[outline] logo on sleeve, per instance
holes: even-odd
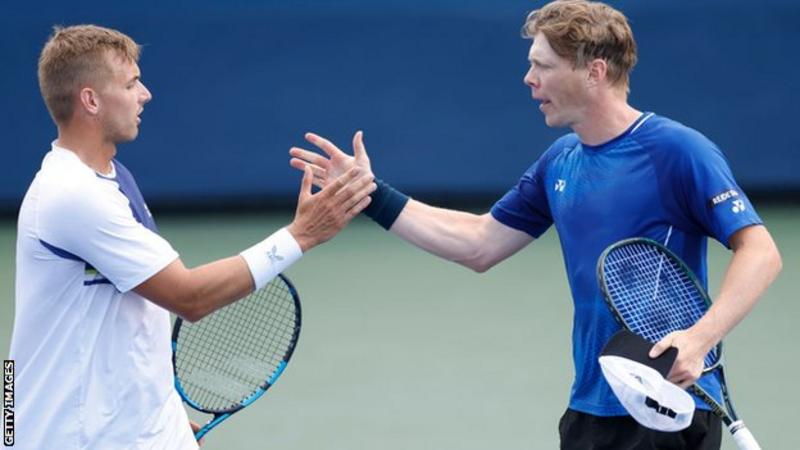
[[[562,179],[558,179],[556,183],[555,182],[554,190],[557,192],[563,192],[566,186],[566,180]]]
[[[737,198],[741,195],[734,189],[730,189],[717,195],[710,199],[709,203],[709,207],[713,208],[732,199],[733,199],[733,203],[732,212],[737,213],[745,210],[744,201]]]

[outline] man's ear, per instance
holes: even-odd
[[[588,77],[587,82],[590,87],[598,86],[607,79],[608,65],[606,61],[598,58],[591,61],[588,65]]]
[[[79,97],[79,103],[81,108],[88,114],[92,116],[99,114],[100,100],[97,93],[94,89],[87,87],[80,90]]]

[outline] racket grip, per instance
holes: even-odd
[[[737,446],[741,450],[761,450],[761,448],[748,428],[744,425],[743,421],[739,420],[732,423],[729,427],[729,429]]]

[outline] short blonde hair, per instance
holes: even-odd
[[[102,82],[113,76],[113,69],[109,65],[106,54],[111,51],[124,60],[138,62],[141,47],[129,37],[118,31],[94,25],[77,25],[66,27],[55,26],[40,55],[38,66],[38,77],[41,94],[54,121],[58,124],[65,124],[71,119],[75,98],[82,88],[92,82]]]
[[[556,54],[572,62],[573,67],[584,67],[594,59],[604,59],[608,66],[608,77],[612,85],[621,86],[629,92],[629,75],[637,61],[637,47],[627,19],[621,12],[603,3],[583,0],[557,0],[529,13],[522,30],[523,37],[533,39],[536,34],[542,33]]]

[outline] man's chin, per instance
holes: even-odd
[[[134,141],[137,138],[138,134],[138,127],[136,130],[130,133],[124,135],[118,136],[117,140],[116,138],[116,143],[125,143]]]
[[[550,116],[545,115],[545,122],[548,127],[553,128],[559,128],[563,126],[562,121],[558,120],[556,117]]]

